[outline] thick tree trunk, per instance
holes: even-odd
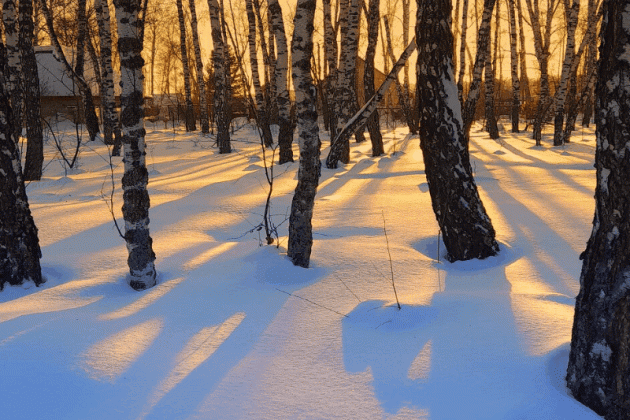
[[[474,65],[472,73],[472,80],[468,94],[462,110],[463,128],[466,138],[474,121],[477,103],[480,96],[481,90],[482,73],[484,69],[486,61],[486,55],[489,53],[490,35],[492,14],[496,0],[484,0],[484,7],[481,22],[479,28],[477,40],[477,51]]]
[[[311,60],[313,48],[312,36],[314,15],[316,4],[316,0],[298,0],[294,22],[294,31],[292,45],[292,67],[293,83],[295,87],[297,117],[299,134],[300,159],[298,174],[298,182],[292,202],[289,224],[288,256],[294,264],[305,268],[309,266],[313,240],[312,235],[312,221],[314,202],[320,175],[320,150],[319,129],[317,123],[316,96],[311,75]]]
[[[495,232],[479,196],[470,163],[466,137],[463,127],[457,89],[453,76],[452,62],[453,42],[450,16],[451,0],[418,0],[416,39],[418,46],[417,83],[420,100],[420,137],[425,165],[425,169],[434,211],[444,239],[449,261],[464,260],[489,257],[497,254],[499,247],[495,239]]]
[[[103,125],[104,141],[106,145],[120,144],[120,133],[118,119],[118,115],[116,111],[115,104],[114,73],[112,63],[111,20],[109,6],[105,0],[95,0],[94,4],[95,8],[99,32],[100,52],[101,82],[101,103],[103,110]]]
[[[630,112],[630,62],[626,53],[630,48],[630,22],[627,17],[630,0],[604,1],[604,18],[602,23],[599,71],[597,89],[596,170],[595,213],[592,233],[582,257],[583,265],[580,280],[580,292],[577,296],[567,376],[567,384],[575,398],[607,419],[628,419],[630,415],[630,276],[630,260],[627,255],[630,237],[630,164],[626,156],[630,143],[630,123],[626,117]]]
[[[281,164],[294,161],[292,148],[293,140],[293,125],[291,119],[291,103],[288,84],[289,78],[289,61],[288,48],[281,7],[278,0],[269,0],[269,12],[271,17],[273,29],[277,46],[277,58],[275,66],[275,74],[277,98],[279,133],[278,137],[279,153],[279,164]]]
[[[564,126],[565,106],[568,90],[569,81],[572,71],[572,65],[575,58],[575,33],[577,26],[580,4],[579,0],[573,0],[573,4],[570,9],[566,14],[567,18],[567,40],[560,81],[555,97],[554,139],[554,146],[561,146],[564,142]],[[565,0],[565,9],[568,5],[570,0]]]
[[[518,68],[519,64],[517,46],[517,34],[516,19],[515,0],[508,0],[508,9],[510,29],[510,48],[511,70],[512,92],[512,104],[511,111],[512,133],[519,133],[520,107],[520,82],[518,72]]]
[[[199,40],[199,36],[195,0],[189,0],[189,7],[191,15],[191,26],[193,43],[195,55],[195,59],[197,78],[197,83],[199,91],[200,120],[201,130],[203,134],[209,133],[208,108],[206,93],[205,88],[204,71]]]
[[[149,233],[149,212],[150,202],[147,188],[148,174],[146,163],[142,71],[144,61],[141,55],[142,49],[142,39],[138,36],[143,23],[138,18],[140,7],[140,0],[115,0],[116,15],[118,32],[118,50],[120,55],[121,75],[121,102],[122,140],[124,148],[124,174],[122,179],[123,197],[123,215],[125,222],[125,238],[129,254],[128,259],[131,287],[137,290],[149,288],[156,284],[155,255],[152,248],[152,239]]]
[[[255,104],[252,104],[256,113],[256,119],[258,127],[261,133],[261,140],[266,147],[271,147],[273,144],[273,138],[271,132],[267,113],[265,107],[264,97],[260,81],[259,65],[257,55],[256,28],[256,20],[253,8],[252,0],[246,0],[246,9],[249,29],[248,38],[251,77],[255,93]]]
[[[33,33],[34,29],[33,18],[33,0],[19,0],[19,44],[22,61],[22,75],[24,91],[24,119],[26,124],[27,148],[24,171],[24,181],[40,180],[42,176],[44,159],[43,150],[43,135],[40,96],[39,77],[37,67],[37,63],[33,46]]]
[[[378,38],[380,0],[370,0],[368,14],[367,18],[368,22],[368,44],[366,52],[364,71],[364,96],[366,101],[375,94],[374,81],[374,64],[376,49]],[[367,121],[367,125],[372,145],[372,156],[379,156],[384,154],[384,150],[382,136],[380,130],[380,122],[378,110],[374,110],[373,114]]]
[[[196,131],[196,121],[191,92],[191,80],[187,48],[186,45],[186,33],[185,18],[183,8],[182,0],[176,0],[176,2],[178,13],[180,36],[180,47],[183,70],[185,93],[185,126],[187,132]]]
[[[213,45],[212,63],[214,71],[215,83],[215,87],[213,101],[215,123],[217,127],[217,142],[219,149],[219,153],[231,153],[231,143],[229,130],[230,122],[230,115],[228,107],[228,100],[229,90],[228,75],[229,69],[226,58],[227,56],[221,22],[221,14],[217,0],[208,0],[209,12]]]
[[[17,285],[31,279],[37,286],[43,283],[40,264],[41,252],[38,240],[37,230],[30,212],[21,170],[20,158],[18,153],[14,124],[18,123],[13,116],[8,95],[5,89],[6,80],[3,73],[0,77],[0,194],[1,198],[0,203],[0,291],[6,284]],[[4,48],[0,40],[0,49]]]

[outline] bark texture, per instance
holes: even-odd
[[[368,22],[368,44],[366,52],[364,71],[364,96],[366,101],[376,93],[374,86],[374,73],[375,69],[374,64],[377,44],[380,15],[379,11],[380,5],[380,0],[370,0],[369,5],[369,9],[367,18]],[[378,111],[376,108],[371,117],[368,118],[367,125],[372,145],[372,156],[376,157],[384,154],[384,150],[382,136],[380,130],[380,120]]]
[[[288,256],[294,264],[305,268],[309,266],[313,240],[312,235],[312,221],[314,202],[320,175],[320,148],[319,129],[317,123],[316,93],[311,74],[311,62],[313,47],[313,23],[316,4],[316,0],[298,0],[294,22],[294,31],[292,45],[292,70],[293,82],[295,87],[297,122],[299,137],[300,156],[298,174],[298,183],[293,197],[289,222]]]
[[[122,180],[123,198],[123,215],[125,222],[125,238],[129,254],[128,259],[131,287],[137,290],[149,288],[156,284],[155,257],[152,247],[152,239],[149,233],[149,212],[150,202],[147,188],[148,174],[146,163],[143,97],[143,76],[142,71],[144,60],[141,55],[142,49],[142,41],[140,37],[142,22],[138,18],[140,8],[140,0],[115,0],[116,16],[118,26],[118,50],[120,55],[121,75],[121,112],[124,172]]]
[[[180,47],[185,89],[185,127],[188,132],[196,130],[196,123],[191,91],[191,80],[188,53],[186,45],[186,33],[185,18],[183,8],[182,0],[176,0],[176,3],[178,12],[180,35]]]
[[[520,83],[518,71],[519,69],[519,61],[517,45],[517,32],[516,15],[515,0],[508,0],[508,9],[510,33],[510,55],[511,71],[512,93],[511,121],[512,125],[512,133],[520,133],[519,125],[520,117]]]
[[[13,285],[21,284],[26,280],[31,280],[37,285],[43,283],[40,264],[41,252],[38,241],[37,230],[30,212],[18,152],[14,126],[17,122],[13,116],[5,86],[4,75],[0,75],[0,291],[6,283]]]
[[[219,149],[219,153],[231,153],[231,142],[229,129],[230,123],[229,100],[229,91],[227,57],[221,22],[221,15],[218,2],[217,0],[208,0],[209,13],[213,46],[212,63],[214,72],[215,86],[213,101],[215,123],[217,127],[217,142]]]
[[[22,133],[23,101],[21,81],[21,75],[22,69],[19,45],[18,8],[15,0],[3,0],[3,21],[5,40],[6,61],[5,66],[7,73],[7,77],[5,77],[7,96],[10,102],[15,122],[12,126],[15,130],[15,138],[18,142]]]
[[[630,255],[628,251],[630,244],[630,163],[627,158],[630,147],[630,124],[626,117],[630,111],[630,59],[627,52],[630,48],[630,0],[617,1],[605,1],[601,37],[599,76],[597,86],[596,171],[595,212],[592,233],[582,257],[583,265],[580,280],[580,292],[577,296],[567,377],[567,384],[574,397],[607,419],[630,419]]]
[[[484,258],[497,254],[499,247],[495,239],[495,231],[480,199],[470,165],[468,148],[462,121],[460,104],[452,67],[453,39],[451,31],[451,0],[418,0],[416,39],[418,46],[417,82],[420,107],[420,138],[425,164],[425,170],[434,212],[441,230],[450,261]]]
[[[196,11],[195,0],[189,0],[189,7],[191,15],[191,25],[193,44],[195,55],[195,60],[197,79],[197,83],[199,91],[200,120],[201,130],[203,134],[209,133],[208,107],[205,87],[203,63],[201,56],[201,50],[199,40],[198,24]]]
[[[27,147],[24,171],[24,181],[40,180],[42,176],[44,159],[43,148],[43,135],[40,96],[39,78],[36,58],[33,46],[33,33],[34,29],[33,16],[33,0],[19,0],[19,46],[22,63],[23,94],[24,98],[24,120],[26,125]]]

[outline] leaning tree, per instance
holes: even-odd
[[[417,91],[419,96],[420,120],[419,131],[425,166],[425,170],[434,212],[441,230],[450,261],[484,258],[495,255],[499,251],[494,229],[479,196],[470,163],[466,134],[464,130],[457,87],[454,80],[452,67],[453,39],[451,28],[451,0],[418,0],[416,39],[418,49],[417,72]]]
[[[596,169],[595,212],[591,236],[582,255],[583,263],[580,279],[580,291],[577,295],[567,376],[567,384],[574,397],[608,419],[630,419],[630,182],[630,163],[628,159],[630,150],[630,122],[626,116],[630,113],[630,27],[630,0],[605,1],[601,35],[599,74],[596,91],[597,108],[596,149]]]

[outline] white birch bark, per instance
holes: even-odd
[[[187,48],[186,45],[186,33],[185,18],[183,8],[182,0],[176,0],[176,3],[178,12],[180,36],[180,48],[183,70],[185,93],[185,127],[188,132],[196,130],[196,121],[191,92],[191,80]]]
[[[149,231],[149,212],[150,202],[147,188],[148,180],[148,172],[146,166],[146,154],[143,100],[143,76],[142,71],[144,60],[141,55],[142,49],[142,41],[140,37],[142,22],[137,18],[140,11],[140,0],[114,0],[118,33],[118,49],[120,57],[121,75],[121,111],[124,173],[122,180],[123,198],[124,203],[122,210],[125,223],[125,238],[129,255],[128,264],[130,271],[130,286],[137,290],[149,288],[156,284],[155,256]]]
[[[229,90],[227,74],[228,70],[226,57],[227,57],[221,22],[221,14],[218,2],[217,0],[208,0],[209,13],[210,19],[213,48],[212,62],[214,71],[215,83],[215,88],[213,100],[215,123],[217,127],[217,142],[219,149],[219,153],[231,153],[231,143],[229,130],[230,120],[230,116],[228,110],[228,96]]]
[[[457,82],[459,100],[464,105],[463,96],[463,82],[465,74],[466,64],[466,59],[465,57],[467,40],[468,16],[468,8],[469,0],[463,0],[462,12],[461,35],[460,39],[459,70]]]
[[[195,0],[189,0],[189,7],[191,15],[191,23],[192,37],[195,56],[195,60],[197,79],[197,83],[199,91],[200,119],[201,130],[203,134],[209,133],[208,108],[205,86],[203,62],[201,56],[201,50],[199,40],[198,24],[196,10]]]
[[[295,88],[297,123],[299,135],[300,160],[298,174],[298,183],[293,197],[289,222],[289,237],[287,254],[295,266],[309,267],[313,239],[312,234],[312,222],[314,202],[320,175],[320,146],[319,131],[317,120],[316,93],[311,74],[311,61],[313,49],[313,23],[316,5],[316,0],[298,0],[294,22],[294,31],[292,45],[292,75]]]
[[[117,142],[120,143],[120,133],[118,127],[118,115],[115,106],[114,72],[112,62],[111,18],[110,13],[109,6],[106,0],[94,0],[94,5],[96,14],[99,33],[100,53],[101,85],[102,88],[100,94],[103,111],[103,131],[105,144],[112,145],[115,143],[114,137],[118,138]]]
[[[21,60],[19,45],[18,13],[16,0],[3,0],[3,11],[2,9],[5,40],[5,48],[7,61],[6,66],[8,77],[6,78],[7,94],[10,101],[14,118],[17,123],[13,127],[16,131],[16,142],[22,134],[22,123],[23,101],[20,76],[22,71]]]
[[[512,90],[512,104],[511,111],[512,133],[520,133],[519,125],[520,115],[520,83],[518,71],[519,69],[519,63],[517,47],[517,32],[516,15],[515,0],[508,0],[508,12],[510,32],[510,55]]]
[[[567,90],[570,76],[572,72],[572,67],[575,57],[575,36],[578,20],[580,4],[580,0],[574,0],[567,14],[567,39],[559,86],[556,91],[555,100],[554,138],[554,146],[561,146],[564,142],[564,125],[565,103],[567,96]],[[569,7],[569,0],[564,0],[565,8]]]
[[[377,44],[380,15],[380,0],[370,0],[367,16],[368,24],[368,45],[366,50],[366,54],[364,70],[364,96],[367,103],[371,97],[375,94],[375,84],[374,75],[375,69],[374,64]],[[380,120],[378,110],[375,109],[371,117],[368,118],[366,123],[369,133],[372,146],[372,156],[376,157],[384,154],[384,150],[382,136],[380,130]]]
[[[335,136],[337,132],[337,107],[335,99],[335,95],[337,83],[338,61],[338,50],[337,45],[336,32],[332,24],[331,0],[323,0],[324,32],[324,45],[327,67],[328,68],[326,82],[326,104],[328,105],[324,110],[324,117],[326,118],[331,138]]]

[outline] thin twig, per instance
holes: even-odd
[[[358,296],[353,292],[341,278],[335,274],[334,275],[346,288],[359,302],[360,303],[362,302]]]
[[[391,277],[392,286],[394,291],[397,304],[399,310],[401,309],[401,305],[400,305],[395,286],[393,268],[392,258],[391,255],[386,227],[384,212],[385,211],[382,211],[383,223],[383,228],[386,240],[387,249],[389,258]]]
[[[290,293],[280,289],[277,288],[275,289],[290,296],[298,298],[305,301],[322,308],[332,312],[336,313],[345,317],[350,317],[347,315],[322,305],[303,297]]]

